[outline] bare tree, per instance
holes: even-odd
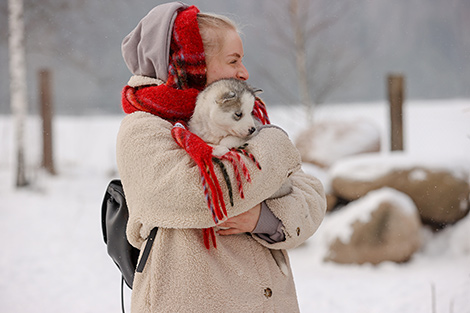
[[[26,76],[27,71],[26,64],[26,53],[40,53],[44,55],[53,55],[66,58],[69,63],[86,72],[92,73],[94,70],[85,55],[78,48],[81,44],[75,42],[77,37],[74,33],[74,29],[60,24],[65,19],[57,19],[57,17],[67,13],[84,11],[85,6],[90,4],[86,1],[70,3],[66,0],[8,0],[8,3],[0,3],[0,17],[8,17],[8,34],[10,81],[10,106],[14,122],[15,132],[15,140],[16,184],[17,188],[30,184],[27,178],[25,151],[25,136],[26,120],[28,113],[28,91]],[[89,16],[81,15],[80,19],[89,19],[84,22],[89,24],[94,22]],[[5,39],[2,32],[1,40]],[[108,5],[111,1],[105,1]]]
[[[93,2],[89,0],[78,1],[60,0],[22,0],[23,6],[23,20],[25,52],[28,58],[35,55],[52,56],[56,62],[63,62],[86,74],[91,78],[100,83],[106,82],[110,75],[95,71],[97,65],[89,55],[94,52],[93,48],[106,40],[93,44],[84,41],[84,34],[91,31],[89,25],[97,25],[92,31],[96,37],[103,36],[102,32],[103,24],[109,29],[117,29],[119,20],[115,17],[120,15],[116,8],[117,3],[110,0],[105,0],[98,2]],[[8,7],[6,3],[0,2],[0,21],[5,20],[8,15]],[[91,15],[91,7],[99,11],[102,19],[98,20]],[[0,42],[6,39],[4,32],[0,32]],[[124,2],[123,4],[130,9],[131,4]]]
[[[299,0],[290,0],[289,7],[289,15],[294,38],[294,48],[296,68],[301,102],[305,107],[307,111],[307,115],[310,119],[312,115],[312,102],[309,90],[309,80],[307,72],[307,61],[306,40],[307,34],[304,26],[307,21],[307,11],[299,11]]]
[[[23,7],[23,0],[9,0],[8,4],[9,12],[9,48],[10,58],[9,56],[10,78],[11,108],[14,118],[16,141],[16,160],[17,164],[16,183],[16,187],[22,187],[28,184],[26,177],[24,149],[25,145],[24,135],[25,131],[25,122],[28,107],[27,100],[26,69],[25,55],[24,32]]]
[[[16,187],[23,187],[29,184],[27,179],[25,155],[25,128],[28,111],[28,102],[26,72],[26,48],[25,33],[24,4],[23,0],[8,0],[8,7],[9,35],[8,41],[9,45],[10,90],[11,109],[14,120],[16,152]],[[38,4],[34,2],[26,4],[30,7],[33,7]]]
[[[308,120],[313,122],[313,114],[315,106],[324,103],[327,98],[342,85],[354,68],[356,61],[339,48],[331,48],[321,40],[321,36],[338,22],[346,13],[348,9],[346,5],[334,6],[330,2],[322,0],[288,0],[276,2],[278,11],[269,16],[274,34],[275,47],[271,50],[279,55],[286,56],[293,61],[297,83],[300,103],[305,107]],[[278,85],[283,85],[272,75],[265,76]],[[284,16],[288,17],[287,27],[279,22]],[[291,93],[283,92],[284,96],[292,99]]]

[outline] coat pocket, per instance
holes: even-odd
[[[289,274],[289,269],[284,253],[283,254],[282,250],[274,250],[270,249],[271,254],[277,265],[282,273],[286,276],[290,275]]]

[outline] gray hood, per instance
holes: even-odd
[[[166,81],[168,76],[169,54],[171,40],[174,21],[179,11],[187,8],[189,6],[181,2],[172,2],[156,6],[150,11],[139,23],[131,33],[125,37],[122,43],[122,54],[125,62],[130,71],[135,75],[140,75],[159,79]]]

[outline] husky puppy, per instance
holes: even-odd
[[[213,155],[221,156],[228,152],[230,148],[241,146],[256,130],[256,123],[252,113],[255,101],[255,92],[246,82],[233,78],[218,80],[210,84],[202,91],[198,95],[194,112],[188,124],[190,131],[194,133],[207,143],[214,147]]]
[[[232,78],[218,80],[210,84],[202,91],[198,95],[194,112],[188,124],[190,131],[197,135],[203,140],[214,147],[213,155],[217,156],[221,156],[228,152],[230,148],[237,147],[243,145],[249,137],[254,135],[257,125],[252,113],[255,101],[255,95],[262,90],[254,90],[247,84],[243,81]],[[272,199],[284,196],[292,192],[292,186],[289,178],[287,179],[278,191],[270,197]]]

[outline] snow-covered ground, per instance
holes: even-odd
[[[36,168],[40,161],[40,122],[32,117],[27,124],[27,158],[29,178],[33,183],[31,187],[20,190],[14,189],[14,149],[11,117],[2,116],[0,120],[0,244],[0,312],[81,312],[120,312],[120,274],[108,256],[101,236],[100,213],[101,200],[108,181],[117,175],[114,157],[114,141],[122,116],[60,117],[55,122],[55,156],[59,175],[52,178]],[[384,263],[377,266],[367,265],[343,265],[322,262],[325,253],[326,231],[341,225],[328,215],[319,231],[302,246],[290,252],[301,309],[302,313],[387,313],[470,313],[470,216],[437,234],[423,228],[424,246],[405,264]],[[405,104],[405,149],[416,158],[453,161],[460,169],[470,157],[470,99],[438,101],[415,101]],[[318,109],[316,119],[339,119],[370,118],[383,133],[384,148],[388,147],[388,130],[387,106],[383,103],[329,105]],[[281,126],[294,138],[304,126],[303,113],[300,108],[289,109],[273,108],[270,112],[272,122]],[[327,180],[326,174],[306,165],[304,169]],[[125,299],[129,304],[129,291]]]

